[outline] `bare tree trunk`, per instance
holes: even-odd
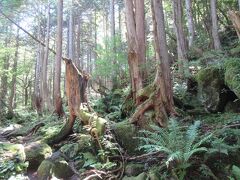
[[[54,86],[54,94],[55,108],[55,112],[59,117],[63,116],[64,113],[62,105],[61,90],[60,91],[61,75],[61,68],[62,50],[62,34],[63,16],[63,0],[58,0],[57,21],[57,33],[56,52],[56,56],[55,67]]]
[[[145,27],[145,15],[144,0],[137,0],[135,5],[135,9],[136,27],[136,33],[138,41],[139,47],[139,61],[140,71],[143,82],[145,82],[147,77],[146,64],[146,58],[145,56],[146,52]]]
[[[218,32],[218,22],[217,17],[216,2],[217,4],[216,0],[210,0],[211,13],[212,25],[212,34],[214,46],[215,51],[216,50],[221,50],[221,45]]]
[[[47,82],[48,76],[48,66],[49,48],[50,30],[50,3],[48,0],[47,17],[47,30],[46,39],[45,44],[46,42],[45,52],[43,61],[42,76],[42,89],[44,111],[45,110],[51,111],[52,110],[51,103],[51,98],[48,87],[48,80]]]
[[[173,91],[171,78],[171,74],[170,67],[168,50],[167,46],[166,35],[163,8],[162,4],[162,0],[153,0],[154,10],[154,15],[153,15],[156,22],[154,23],[157,36],[155,39],[155,43],[157,59],[160,61],[160,65],[155,79],[156,83],[160,85],[160,88],[159,97],[162,101],[162,105],[159,108],[162,106],[166,109],[164,110],[159,110],[163,112],[161,113],[157,113],[157,118],[160,118],[157,120],[163,121],[159,123],[164,126],[165,125],[164,118],[161,120],[161,117],[165,115],[164,111],[168,114],[172,115],[176,113],[174,108],[173,95]]]
[[[187,49],[185,40],[185,36],[184,34],[182,18],[183,18],[182,7],[182,0],[173,0],[173,6],[174,22],[175,30],[177,41],[178,60],[179,62],[179,72],[181,77],[186,77],[188,73],[188,64],[187,53]]]
[[[77,35],[76,39],[77,43],[77,55],[76,64],[79,69],[81,67],[82,68],[80,64],[81,64],[80,61],[81,61],[80,56],[81,58],[81,41],[80,43],[81,39],[81,15],[79,15],[77,23],[78,23],[77,26]]]
[[[116,0],[110,0],[110,18],[111,34],[111,41],[113,41],[113,45],[112,49],[113,53],[113,65],[117,64],[116,63],[116,59],[115,55],[116,53],[115,32],[115,3],[114,5],[115,1]],[[118,80],[117,75],[118,77],[119,72],[117,72],[112,75],[112,89],[117,89],[118,87]]]
[[[238,11],[240,11],[240,0],[238,0]]]
[[[37,54],[36,56],[35,73],[35,78],[34,95],[34,104],[38,114],[39,115],[41,116],[42,114],[42,97],[41,82],[42,64],[42,48],[41,44],[38,44],[38,46],[36,54]],[[38,39],[41,39],[41,23],[39,18],[38,27]]]
[[[237,33],[239,39],[240,41],[240,12],[238,11],[228,11],[228,15],[233,24],[234,27]]]
[[[16,95],[16,85],[17,69],[17,65],[18,57],[19,51],[18,53],[19,45],[19,27],[17,30],[16,43],[16,47],[14,59],[13,66],[13,70],[12,68],[13,73],[12,78],[10,91],[9,104],[8,114],[12,116],[14,115],[13,109],[14,107],[14,99]]]
[[[189,38],[188,39],[189,46],[190,48],[193,44],[193,43],[195,36],[195,28],[193,19],[192,6],[192,0],[185,0],[186,6],[186,12],[188,24],[188,34]]]
[[[133,0],[125,0],[126,21],[127,29],[128,49],[128,61],[130,74],[131,80],[131,86],[132,96],[136,105],[137,105],[141,102],[140,101],[137,97],[137,92],[142,89],[143,85],[142,83],[142,79],[139,68],[139,54],[139,46],[137,36],[136,28],[135,23],[136,25],[135,19],[133,3]]]
[[[69,41],[68,45],[69,59],[73,60],[74,64],[75,63],[74,50],[74,19],[73,15],[74,17],[73,12],[73,1],[71,0],[71,4],[69,18],[69,38],[68,43]]]
[[[119,28],[118,26],[119,30],[119,35],[121,40],[122,38],[122,23],[121,10],[121,1],[119,1],[118,6],[118,22],[119,26],[118,24]]]
[[[142,122],[140,121],[142,116],[147,110],[152,109],[155,111],[155,116],[156,122],[160,125],[164,127],[167,125],[168,116],[176,114],[173,101],[173,92],[171,78],[168,51],[166,37],[164,17],[162,2],[162,0],[151,0],[152,7],[152,11],[154,30],[155,48],[157,56],[157,60],[159,61],[158,67],[154,82],[140,91],[138,95],[142,100],[142,102],[137,108],[130,120],[131,123],[137,123],[141,125]]]
[[[0,115],[5,113],[6,101],[8,90],[8,78],[7,73],[6,73],[8,71],[9,67],[9,54],[7,53],[5,53],[3,61],[3,67],[4,71],[7,71],[4,73],[3,73],[1,77],[1,81],[0,98]],[[7,49],[8,45],[9,47],[9,28],[7,24],[6,30],[6,34],[8,35],[5,39],[4,42],[5,40],[4,44]]]

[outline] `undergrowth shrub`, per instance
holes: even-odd
[[[184,179],[186,174],[186,170],[190,167],[192,163],[190,160],[192,156],[198,153],[204,152],[208,151],[206,147],[202,147],[202,144],[211,138],[212,134],[205,135],[200,138],[199,132],[200,122],[201,121],[197,121],[186,130],[182,127],[181,127],[177,121],[172,119],[170,122],[168,127],[164,129],[157,126],[152,126],[152,131],[143,130],[141,132],[143,136],[138,138],[142,141],[143,145],[139,147],[140,151],[142,149],[148,152],[160,152],[164,153],[167,157],[164,161],[165,164],[168,169],[173,169],[172,173],[180,179]]]

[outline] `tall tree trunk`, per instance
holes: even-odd
[[[142,83],[142,79],[139,68],[139,54],[140,56],[139,50],[139,46],[137,37],[135,17],[134,13],[133,0],[125,0],[125,7],[127,31],[128,47],[128,61],[130,74],[131,80],[131,86],[132,96],[136,105],[137,105],[140,103],[140,99],[137,98],[137,92],[142,89],[143,85]]]
[[[118,22],[119,26],[118,24],[119,28],[118,26],[119,30],[119,35],[121,40],[122,38],[122,23],[121,10],[121,1],[119,1],[118,6]]]
[[[137,0],[135,5],[135,9],[136,27],[136,33],[138,41],[139,47],[139,61],[140,71],[143,82],[145,82],[147,77],[146,64],[146,52],[145,27],[145,15],[144,0]]]
[[[162,100],[162,103],[164,107],[158,107],[161,108],[165,108],[164,112],[160,109],[160,112],[162,111],[162,113],[159,113],[158,113],[160,120],[163,115],[165,110],[168,115],[173,115],[176,113],[174,108],[173,95],[173,90],[172,86],[171,75],[169,59],[166,37],[164,14],[163,9],[162,0],[153,0],[154,10],[153,9],[154,15],[155,23],[154,23],[157,37],[156,36],[155,41],[156,53],[158,61],[160,61],[160,65],[155,79],[160,86],[160,92],[161,96],[158,97]],[[164,127],[165,123],[163,120],[162,124]]]
[[[0,98],[0,115],[5,113],[5,109],[6,101],[8,90],[8,77],[7,72],[9,68],[9,54],[6,52],[3,59],[3,66],[4,72],[1,77],[1,81]],[[4,44],[7,49],[9,46],[10,35],[9,34],[9,28],[7,24],[6,30],[7,31],[5,31],[7,35],[4,41],[5,41]]]
[[[42,64],[42,45],[40,44],[38,44],[38,46],[36,54],[37,54],[36,56],[35,73],[35,78],[34,95],[34,104],[38,114],[39,115],[41,116],[42,114],[42,97],[41,82]],[[41,39],[41,23],[39,19],[38,26],[38,39]]]
[[[68,45],[69,59],[73,60],[73,62],[75,62],[74,51],[74,21],[73,6],[73,1],[71,0],[71,4],[69,18],[69,38],[68,43],[69,41]]]
[[[217,4],[216,0],[210,0],[211,15],[212,23],[212,35],[214,47],[215,50],[221,50],[221,45],[218,32],[218,24],[217,15],[216,4]]]
[[[113,62],[112,60],[114,66],[115,66],[117,62],[115,54],[116,54],[116,49],[115,34],[116,34],[115,31],[115,0],[110,0],[110,20],[111,36],[111,40],[113,43],[112,49],[113,53],[113,58],[112,56],[113,60],[112,58]],[[118,69],[115,69],[116,72],[113,74],[112,75],[112,87],[113,89],[117,89],[119,86],[119,82],[117,81],[119,81],[117,77],[119,74]]]
[[[228,11],[228,15],[233,24],[234,27],[237,33],[239,39],[240,41],[240,12],[236,11]]]
[[[238,0],[238,11],[240,11],[240,0]]]
[[[61,69],[62,51],[62,38],[63,12],[63,0],[58,0],[57,17],[57,33],[56,52],[56,56],[55,67],[54,86],[54,97],[55,109],[55,113],[60,117],[64,115],[64,113],[62,105],[61,91],[60,87],[61,79]]]
[[[16,85],[17,69],[18,56],[19,52],[18,53],[19,46],[19,27],[17,30],[16,42],[16,46],[13,65],[12,71],[13,73],[12,78],[10,91],[9,104],[8,114],[12,116],[14,115],[13,109],[14,107],[14,99],[16,95]]]
[[[42,88],[43,102],[44,110],[52,111],[51,102],[51,98],[48,87],[48,66],[49,48],[50,30],[50,3],[48,0],[47,17],[47,25],[46,30],[47,28],[46,41],[45,40],[46,45],[44,55],[43,63],[42,74]]]
[[[155,110],[155,119],[157,123],[161,126],[165,127],[167,124],[168,116],[176,114],[173,101],[173,91],[172,87],[170,70],[168,50],[167,45],[165,28],[163,8],[162,4],[162,0],[151,0],[152,7],[152,14],[153,18],[154,32],[155,48],[157,56],[157,60],[159,61],[158,67],[154,82],[150,85],[145,88],[139,93],[139,97],[143,99],[143,102],[137,108],[130,120],[130,122],[134,123],[138,122],[138,124],[142,125],[140,124],[144,122],[139,121],[146,110],[153,109]]]
[[[189,35],[188,42],[190,48],[193,44],[194,39],[195,35],[195,28],[193,19],[192,6],[192,0],[185,0],[186,6],[186,11],[188,26],[188,37]]]
[[[183,24],[182,19],[183,21],[182,4],[182,0],[173,0],[173,8],[174,20],[174,24],[177,41],[177,47],[179,66],[179,72],[181,77],[184,78],[188,73],[188,64],[187,53],[187,49],[186,45],[184,32],[183,28]]]
[[[82,68],[80,64],[81,64],[80,61],[81,61],[80,56],[81,58],[81,41],[80,43],[81,39],[81,15],[79,15],[77,23],[77,35],[76,39],[77,43],[77,48],[76,46],[77,50],[77,55],[76,64],[79,69],[81,67]]]

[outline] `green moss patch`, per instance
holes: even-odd
[[[224,77],[226,85],[239,97],[240,97],[240,58],[230,58],[232,59],[227,59],[225,62],[225,77]]]

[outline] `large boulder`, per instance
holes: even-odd
[[[26,154],[26,160],[29,161],[30,166],[31,168],[35,168],[39,166],[43,160],[51,156],[52,155],[52,151],[51,147],[47,145],[47,144],[40,141],[36,141],[38,142],[32,142],[26,145],[24,149]]]
[[[47,159],[43,161],[42,162],[38,168],[37,172],[38,180],[42,180],[49,179],[53,176],[58,178],[61,179],[69,179],[72,175],[73,177],[74,173],[68,162],[62,157],[60,152],[55,152],[52,157]]]
[[[127,164],[125,168],[125,175],[130,176],[136,176],[142,173],[144,169],[144,164],[139,164],[129,163],[131,164]]]
[[[92,147],[93,141],[91,135],[80,134],[76,136],[77,142],[75,143],[67,144],[63,145],[60,149],[60,151],[64,154],[70,159],[74,159],[79,153],[92,151]]]
[[[236,99],[238,100],[228,102],[225,108],[226,113],[227,112],[236,113],[240,113],[240,99]]]
[[[224,77],[226,85],[240,98],[240,58],[231,58],[226,60],[224,66],[225,64],[225,75]]]
[[[140,143],[139,139],[133,138],[138,136],[138,130],[136,126],[132,124],[127,120],[121,122],[113,124],[111,128],[112,128],[113,132],[114,133],[119,144],[131,155],[137,155],[135,154],[140,152],[139,151],[137,148],[139,147]]]
[[[206,68],[199,71],[196,77],[198,84],[199,87],[198,96],[200,100],[203,104],[204,105],[206,110],[210,112],[214,112],[223,111],[226,102],[222,102],[223,99],[221,97],[222,90],[224,87],[224,73],[223,69],[217,67],[211,66]]]
[[[132,177],[125,176],[124,175],[123,180],[144,180],[148,179],[147,174],[144,172],[142,173],[137,176],[130,176]]]

